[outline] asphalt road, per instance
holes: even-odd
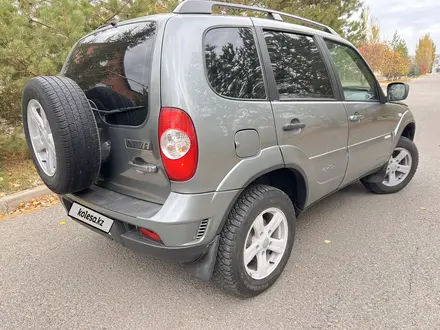
[[[68,220],[60,206],[47,209],[0,223],[0,329],[44,328],[59,329],[317,329],[328,328],[351,329],[440,329],[440,74],[412,82],[409,103],[417,119],[416,141],[420,152],[420,167],[411,184],[401,193],[388,196],[379,196],[368,193],[359,185],[353,185],[329,197],[305,213],[298,221],[297,238],[291,258],[282,277],[275,286],[266,293],[252,300],[242,300],[226,295],[213,284],[194,279],[177,265],[136,254]],[[66,226],[59,224],[67,219]]]

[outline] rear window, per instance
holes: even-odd
[[[204,42],[206,66],[208,79],[213,89],[219,94],[228,97],[243,99],[266,99],[266,95],[261,64],[259,58],[257,49],[251,28],[216,28],[207,32]]]
[[[63,74],[72,79],[82,88],[93,107],[98,109],[104,121],[113,125],[139,126],[144,122],[148,114],[148,100],[150,73],[156,27],[154,22],[130,24],[98,32],[83,39],[77,44],[66,64]]]

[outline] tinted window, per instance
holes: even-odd
[[[278,90],[281,99],[306,98],[333,98],[333,94],[329,77],[325,64],[312,37],[281,32],[265,31],[264,34],[269,53]]]
[[[345,97],[345,99],[362,101],[369,100],[378,100],[375,84],[375,78],[368,68],[366,64],[357,52],[350,47],[329,41],[325,41],[329,50],[341,81]]]
[[[64,75],[76,81],[83,90],[93,106],[100,110],[104,120],[109,124],[138,126],[144,122],[148,112],[148,95],[151,61],[155,30],[155,23],[131,24],[100,31],[81,40],[75,48],[65,67]],[[132,109],[121,113],[109,114],[104,112],[120,109]]]
[[[205,55],[207,67],[207,73],[210,84],[216,92],[222,95],[235,98],[250,99],[266,99],[266,96],[262,71],[255,42],[251,28],[218,28],[209,31],[206,35],[205,40]]]

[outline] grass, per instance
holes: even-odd
[[[42,183],[30,158],[26,142],[23,135],[20,127],[8,127],[0,123],[0,136],[0,198],[13,193],[41,185]]]

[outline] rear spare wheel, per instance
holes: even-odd
[[[96,180],[100,170],[101,158],[99,135],[95,118],[87,98],[79,86],[71,79],[64,77],[47,76],[30,79],[25,86],[22,96],[22,111],[24,131],[31,156],[41,178],[48,188],[58,194],[64,194],[77,192],[86,189]]]

